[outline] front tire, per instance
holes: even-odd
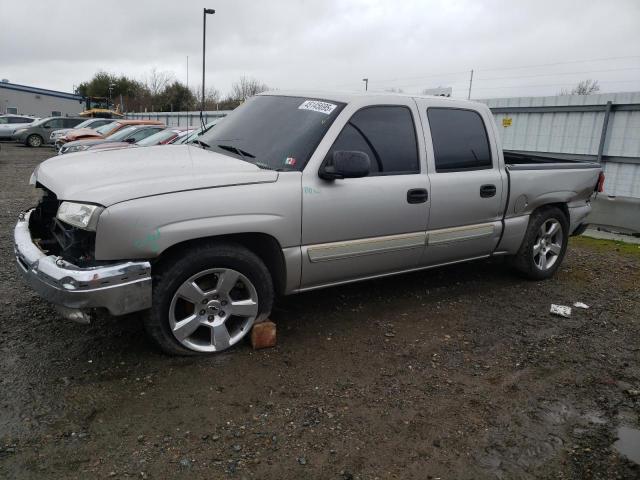
[[[566,252],[569,233],[569,224],[565,213],[557,207],[545,207],[534,212],[531,216],[525,236],[521,246],[513,261],[513,266],[524,276],[533,280],[542,280],[552,277],[558,269]]]
[[[147,333],[164,352],[173,355],[192,355],[216,353],[234,346],[249,333],[254,323],[267,318],[272,308],[274,292],[272,279],[266,267],[259,257],[241,245],[209,242],[192,248],[158,266],[158,273],[154,274],[152,307],[146,316],[144,322]]]
[[[43,144],[43,140],[41,136],[36,134],[32,134],[27,137],[26,141],[26,145],[30,147],[36,148],[41,146]]]

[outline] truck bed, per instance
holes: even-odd
[[[509,170],[541,170],[564,169],[585,169],[600,168],[599,163],[580,160],[574,160],[560,159],[548,156],[533,154],[524,154],[505,150],[504,157],[505,164]]]

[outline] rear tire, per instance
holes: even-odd
[[[564,212],[556,207],[543,207],[531,215],[525,236],[518,252],[512,260],[512,264],[519,273],[532,280],[543,280],[552,277],[558,269],[566,252],[569,233],[569,222]]]
[[[197,355],[217,353],[233,346],[248,334],[254,324],[267,318],[273,305],[274,291],[271,275],[259,257],[243,246],[231,243],[207,242],[192,248],[159,264],[153,278],[153,292],[152,307],[143,320],[148,334],[165,353],[172,355]]]
[[[36,148],[41,146],[43,143],[43,139],[40,135],[36,134],[32,134],[27,137],[26,141],[26,145],[30,147]]]

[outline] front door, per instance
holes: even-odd
[[[344,125],[321,162],[331,158],[334,151],[359,151],[367,154],[371,162],[371,173],[366,177],[327,181],[318,177],[318,162],[307,165],[302,178],[303,200],[302,231],[302,289],[415,268],[424,249],[426,227],[429,213],[427,200],[428,180],[419,147],[423,140],[418,137],[414,120],[418,118],[415,102],[410,99],[404,104],[367,106],[356,111],[346,109],[342,114]]]

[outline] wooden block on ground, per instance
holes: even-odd
[[[260,349],[274,347],[276,344],[276,324],[268,320],[263,322],[255,324],[254,325],[251,332],[251,344],[254,349]]]

